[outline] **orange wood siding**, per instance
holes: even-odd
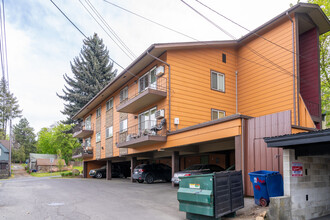
[[[226,111],[226,116],[236,114],[236,95],[235,80],[236,62],[235,51],[227,48],[225,50],[231,53],[224,53],[224,49],[218,48],[205,48],[203,49],[175,50],[168,51],[168,62],[171,66],[171,112],[172,122],[171,126],[172,130],[182,129],[183,128],[211,120],[211,108]],[[216,91],[211,89],[211,70],[225,74],[225,92]],[[226,54],[227,58],[227,63],[222,63],[222,53]],[[174,126],[174,118],[179,118],[180,122],[178,126]]]
[[[174,147],[204,142],[209,141],[241,135],[241,119],[236,119],[234,120],[225,122],[205,127],[184,132],[176,134],[170,135],[167,138],[167,142],[165,143],[159,144],[140,147],[134,149],[130,149],[129,153],[136,153],[149,151],[153,150],[157,150]]]
[[[307,108],[300,94],[299,95],[299,112],[300,126],[312,128],[316,128],[316,127]]]
[[[289,110],[293,111],[293,87],[292,52],[289,52],[273,44],[268,42],[261,38],[255,38],[255,39],[241,46],[238,52],[238,111],[239,113],[255,117]],[[270,31],[266,32],[262,36],[271,41],[291,51],[292,51],[292,29],[291,22],[288,20],[279,24]],[[270,60],[271,64],[256,54],[257,53],[262,54],[265,58]],[[271,63],[277,64],[281,68],[279,68]]]

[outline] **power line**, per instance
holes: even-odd
[[[122,40],[111,27],[108,23],[93,5],[89,0],[86,0],[84,1],[88,3],[90,7],[99,18],[102,22],[114,36],[125,49],[135,58],[136,58],[136,56],[132,51]]]
[[[68,18],[55,3],[51,0],[50,0],[56,7],[57,8],[59,9],[66,18],[68,20],[69,20],[72,25],[87,39],[88,39],[84,33]],[[122,70],[129,73],[134,77],[138,77],[130,71],[123,67],[113,59],[109,57],[110,60],[121,68],[124,69]]]
[[[4,33],[2,37],[3,37],[4,41],[4,46],[5,52],[4,50],[5,55],[4,57],[6,61],[6,70],[7,76],[8,90],[9,88],[9,77],[8,64],[7,49],[6,34],[5,16],[5,5],[4,0],[2,0],[2,2],[3,8],[2,6],[3,14],[2,12],[3,16],[3,27]]]
[[[62,14],[62,15],[66,17],[66,18],[79,32],[86,38],[88,37],[73,23],[61,9],[52,1],[54,0],[50,0],[54,5]]]
[[[166,26],[156,22],[143,16],[124,8],[106,0],[104,0],[105,2],[118,8],[134,15],[150,22],[164,28],[172,31],[181,35],[186,36],[186,37],[202,43],[206,45],[210,45],[206,42],[204,42],[194,38],[190,36],[174,30]],[[281,67],[277,64],[273,63],[270,63],[274,66],[277,66],[278,68],[282,68],[281,71],[274,69],[270,67],[257,62],[244,57],[237,55],[239,54],[234,54],[224,50],[221,51],[223,51],[234,56],[245,60],[249,62],[260,66],[277,72],[290,75],[291,76],[293,76],[293,74]],[[258,56],[259,56],[262,54],[258,55],[255,53],[259,53],[255,51],[251,51]],[[268,58],[264,57],[263,58],[263,59],[267,59],[270,61],[267,62],[272,62]],[[294,77],[298,79],[298,76],[297,75]],[[300,78],[301,82],[302,81],[304,80]],[[252,49],[253,50],[251,47],[250,50]]]
[[[202,17],[215,26],[228,36],[233,39],[236,40],[236,38],[224,29],[222,28],[211,20],[198,11],[190,5],[184,1],[182,0],[180,1],[182,2],[191,9]]]
[[[105,32],[110,38],[119,48],[129,59],[133,60],[132,56],[131,58],[130,55],[117,43],[105,29],[92,14],[81,1],[81,0],[78,1],[81,3],[81,4],[85,9],[88,13],[94,20]]]
[[[182,2],[187,6],[212,24],[219,29],[228,36],[235,40],[236,40],[236,38],[228,32],[222,28],[218,25],[216,24],[204,15],[198,11],[190,5],[183,0],[179,0]],[[293,73],[291,73],[277,64],[272,61],[263,55],[259,53],[255,50],[247,45],[243,43],[241,43],[245,46],[251,51],[255,54],[271,64],[275,66],[281,70],[281,72],[283,71],[288,73],[289,75],[293,76]]]
[[[157,22],[147,18],[143,16],[131,11],[120,6],[106,0],[103,0],[107,3],[116,7],[125,11],[134,15],[150,22],[166,29],[181,35],[191,39],[195,41],[199,41],[197,39],[183,33],[168,27]]]
[[[210,10],[215,13],[229,21],[245,30],[262,39],[282,49],[286,51],[294,54],[297,55],[300,57],[309,59],[318,60],[318,59],[306,57],[299,54],[299,55],[296,52],[286,48],[281,45],[278,44],[264,37],[263,36],[251,31],[238,23],[227,17],[223,15],[217,11],[206,5],[198,0],[194,0],[197,2]]]

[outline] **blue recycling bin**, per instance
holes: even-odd
[[[269,171],[261,170],[259,171],[251,172],[249,173],[250,179],[253,185],[255,204],[262,206],[267,206],[269,203],[269,198],[271,197],[284,196],[283,181],[282,175],[279,172],[275,171]]]

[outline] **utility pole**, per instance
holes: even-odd
[[[10,122],[9,129],[9,175],[10,177],[12,173],[11,172],[11,167],[12,159],[11,155],[12,149],[12,121],[10,118],[9,124]]]

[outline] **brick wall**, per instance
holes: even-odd
[[[314,218],[330,214],[330,155],[316,156],[306,156],[295,158],[295,151],[291,149],[286,149],[283,151],[284,173],[284,194],[290,196],[291,196],[292,214],[292,219],[302,220]],[[302,164],[303,168],[302,176],[292,176],[292,162],[299,162]]]

